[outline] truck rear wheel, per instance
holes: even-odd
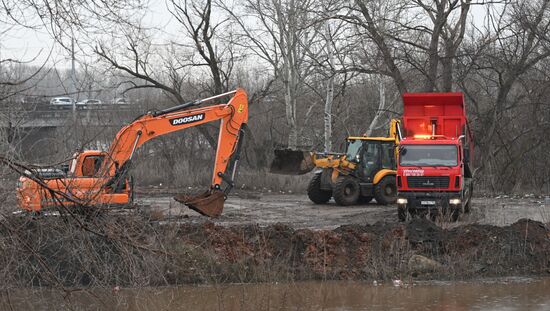
[[[309,199],[316,204],[324,204],[328,202],[332,196],[332,192],[331,191],[323,190],[321,188],[321,174],[315,174],[308,185],[307,192]]]
[[[333,190],[333,196],[335,200],[338,205],[346,206],[353,205],[357,203],[360,195],[360,186],[358,182],[355,177],[349,176],[342,176],[337,179],[334,185]]]
[[[384,205],[391,204],[395,203],[397,199],[397,191],[396,180],[395,176],[392,175],[382,178],[374,188],[374,196],[377,202]]]

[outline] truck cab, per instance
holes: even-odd
[[[402,122],[404,137],[401,141],[398,151],[397,169],[398,205],[398,216],[401,221],[405,220],[409,214],[413,215],[430,213],[431,215],[444,214],[450,215],[453,220],[457,219],[461,212],[469,212],[472,192],[472,179],[470,158],[472,149],[472,137],[467,126],[463,95],[459,93],[415,93],[403,95],[404,111]]]

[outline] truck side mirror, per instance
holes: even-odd
[[[466,148],[464,150],[464,162],[467,163],[470,161],[470,150]]]

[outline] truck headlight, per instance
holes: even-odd
[[[461,203],[461,199],[457,198],[454,198],[449,200],[449,204],[454,205],[459,205]]]
[[[402,204],[407,204],[408,202],[409,201],[405,198],[398,198],[397,200],[397,204],[404,205]]]

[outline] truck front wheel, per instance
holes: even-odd
[[[324,204],[328,202],[332,196],[332,192],[330,191],[322,190],[321,187],[321,174],[315,174],[308,185],[307,192],[309,199],[316,204]]]
[[[392,175],[382,178],[374,188],[374,196],[377,202],[384,205],[391,204],[395,203],[397,199],[397,191],[396,180],[395,176]]]
[[[333,189],[333,196],[337,204],[345,206],[357,204],[360,194],[360,186],[358,182],[355,177],[349,176],[340,176],[335,183]]]

